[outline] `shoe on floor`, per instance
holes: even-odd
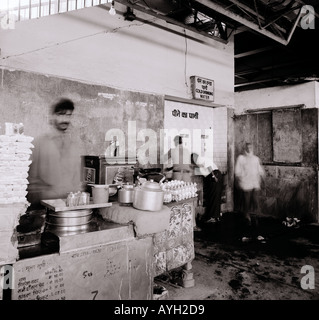
[[[262,243],[266,243],[266,239],[262,236],[260,234],[257,238],[258,241]]]
[[[211,218],[206,221],[204,222],[207,223],[215,223],[219,220],[215,218]]]
[[[241,241],[244,242],[250,242],[251,240],[251,238],[247,237],[242,237]]]

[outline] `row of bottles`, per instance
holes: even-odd
[[[162,189],[164,193],[164,203],[168,203],[174,201],[182,201],[197,196],[197,183],[192,182],[188,182],[177,180],[171,180],[173,181],[169,181],[160,183]]]

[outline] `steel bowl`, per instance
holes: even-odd
[[[89,223],[92,217],[92,215],[90,215],[79,217],[62,217],[51,215],[49,217],[48,215],[47,222],[49,223],[58,226],[77,226]]]
[[[48,215],[47,216],[47,222],[52,225],[64,227],[62,226],[77,226],[84,225],[89,223],[92,217],[92,210],[89,210],[85,209],[83,210],[77,210],[63,211],[59,212],[49,211]]]
[[[70,217],[68,218],[75,217],[81,217],[86,216],[92,214],[92,209],[81,209],[77,210],[72,210],[60,211],[56,212],[56,211],[49,210],[48,214],[49,216],[66,217]]]

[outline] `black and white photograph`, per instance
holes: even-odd
[[[130,315],[145,318],[189,316],[207,318],[218,308],[226,315],[248,302],[291,301],[313,302],[319,299],[319,0],[0,0],[0,304],[36,300],[85,301],[102,300],[104,316],[122,319]],[[272,305],[257,305],[271,315]],[[291,304],[284,307],[287,313],[295,305]]]

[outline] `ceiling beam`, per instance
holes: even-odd
[[[254,67],[247,70],[241,71],[236,72],[236,75],[240,76],[244,76],[250,74],[271,70],[279,70],[280,68],[284,68],[286,67],[295,65],[300,63],[304,63],[306,61],[302,60],[295,60],[289,62],[278,64],[272,64],[267,66],[261,67]]]
[[[244,18],[237,14],[226,9],[218,4],[211,2],[213,1],[205,0],[195,0],[199,3],[221,14],[250,28],[254,30],[259,33],[264,35],[284,45],[288,44],[290,39],[284,39],[278,36],[267,30],[258,28],[258,25]]]
[[[166,21],[166,22],[191,31],[195,33],[217,41],[225,44],[229,41],[226,40],[213,35],[208,34],[207,32],[201,31],[193,27],[191,27],[177,20],[164,15],[157,11],[149,7],[145,7],[137,4],[136,0],[135,2],[128,0],[116,0],[116,2],[120,3],[125,6],[129,7],[136,10],[154,17],[158,19]]]
[[[289,8],[281,11],[278,15],[278,12],[274,17],[270,17],[271,20],[264,26],[261,28],[266,28],[271,25],[272,25],[278,20],[283,17],[287,19],[288,20],[287,14],[291,12],[296,10],[300,10],[302,6],[301,5],[297,5],[299,6]],[[291,19],[290,22],[292,22]]]
[[[301,13],[303,11],[300,9],[299,13],[296,19],[295,20],[295,21],[289,34],[287,40],[289,42],[298,24],[301,17]]]
[[[234,30],[235,35],[239,34],[243,32],[250,31],[251,29],[245,26],[239,26],[241,27],[237,27],[235,31]]]
[[[235,74],[235,77],[240,79],[247,80],[246,78],[237,74]]]
[[[245,57],[256,54],[262,52],[274,49],[274,46],[269,46],[261,48],[260,48],[244,52],[237,54],[234,55],[234,58],[240,58]]]
[[[258,22],[259,28],[262,28],[261,19],[262,17],[259,15],[257,6],[256,1],[257,0],[254,0],[254,4],[256,15]]]
[[[277,78],[271,78],[260,80],[246,82],[238,84],[233,85],[235,86],[235,88],[246,86],[249,86],[255,84],[261,84],[266,82],[277,81],[282,79],[279,77],[275,77]]]
[[[237,6],[242,8],[248,12],[255,15],[264,22],[267,20],[265,18],[261,16],[252,9],[246,5],[241,3],[237,0],[230,0],[230,2],[231,2],[237,5]],[[273,25],[279,30],[285,33],[288,31],[286,30],[277,24],[274,23]]]
[[[311,74],[311,68],[303,67],[305,68],[299,67],[293,67],[288,70],[287,68],[279,69],[269,70],[269,72],[260,72],[251,79],[246,78],[241,78],[234,76],[238,79],[235,82],[235,87],[244,86],[248,86],[254,84],[280,80],[280,81],[285,82],[285,80],[293,79],[294,78],[299,79],[303,79],[310,78],[309,74]],[[311,77],[315,79],[315,76]]]

